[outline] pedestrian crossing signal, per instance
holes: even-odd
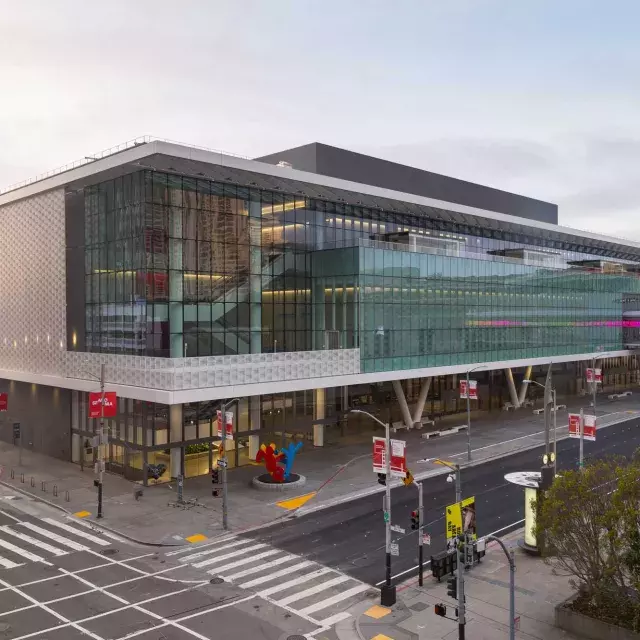
[[[419,529],[419,511],[415,510],[411,512],[411,530],[415,530]]]
[[[447,594],[451,599],[457,600],[458,596],[457,591],[457,577],[452,577],[447,580]]]
[[[435,612],[435,614],[439,616],[444,617],[446,616],[446,607],[445,605],[441,603],[437,603],[434,608]]]
[[[386,486],[386,474],[380,473],[378,473],[378,483],[384,486]]]
[[[212,492],[212,497],[218,497],[220,492],[218,487],[216,485],[220,485],[220,473],[218,469],[212,468],[211,471],[211,478],[213,487]]]

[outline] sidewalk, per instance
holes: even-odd
[[[303,448],[296,461],[294,471],[307,477],[306,487],[285,492],[258,492],[250,486],[251,478],[265,471],[263,467],[251,466],[229,470],[229,526],[235,532],[267,525],[278,519],[291,516],[297,510],[281,508],[275,503],[321,490],[317,495],[296,512],[300,515],[385,489],[376,483],[371,468],[371,443],[369,439],[360,443],[319,449]],[[172,507],[167,504],[177,499],[175,482],[147,487],[138,502],[132,493],[141,487],[116,475],[106,474],[104,484],[104,517],[100,523],[136,540],[157,544],[183,544],[185,538],[198,534],[211,537],[221,534],[221,499],[211,497],[211,479],[207,476],[184,480],[184,498],[196,498],[203,505],[185,509]],[[19,468],[17,448],[0,442],[1,482],[10,487],[27,491],[72,513],[87,511],[91,520],[96,516],[97,498],[92,470],[81,471],[79,466],[25,450]],[[513,412],[495,413],[472,421],[473,465],[544,443],[544,418],[527,408]],[[400,431],[394,437],[407,441],[408,466],[417,479],[447,472],[440,467],[429,463],[416,463],[419,459],[441,457],[466,463],[467,437],[466,432],[427,440],[420,437],[424,431]],[[601,427],[628,419],[633,415],[640,415],[640,393],[627,399],[611,402],[601,399],[598,409]],[[567,436],[567,411],[558,412],[558,438]],[[587,401],[575,399],[575,407]],[[462,422],[458,416],[453,418],[458,425]],[[54,484],[59,496],[53,497]]]
[[[392,640],[452,640],[458,637],[458,626],[456,621],[434,615],[435,603],[445,603],[448,617],[455,617],[456,602],[447,597],[446,578],[439,583],[429,573],[425,572],[424,587],[417,587],[417,577],[397,587],[398,602],[391,610],[364,602],[352,609],[353,617],[337,624],[335,630],[339,640],[370,640],[374,638]],[[541,558],[529,555],[517,546],[517,540],[523,536],[522,529],[502,538],[508,548],[514,548],[516,568],[515,579],[515,603],[516,617],[520,619],[516,637],[525,640],[573,640],[573,636],[554,626],[554,607],[573,593],[568,577],[555,575]],[[490,543],[484,560],[465,574],[465,585],[467,610],[466,637],[476,640],[507,640],[509,636],[509,566],[503,551],[496,543]]]

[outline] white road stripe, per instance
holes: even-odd
[[[334,571],[326,566],[319,569],[292,580],[282,583],[257,593],[261,597],[270,595],[298,585],[330,572]]]
[[[369,584],[360,584],[343,592],[337,594],[313,605],[307,607],[301,610],[302,614],[309,615],[338,603],[350,597],[363,592],[371,588]],[[319,623],[324,626],[332,624],[330,617],[328,619]]]
[[[351,579],[348,575],[340,575],[328,581],[314,586],[300,592],[295,593],[276,602],[283,605],[287,605],[298,600],[301,600],[307,597],[312,596],[325,590]]]
[[[109,546],[111,543],[104,540],[93,535],[87,533],[69,525],[55,520],[51,518],[43,518],[43,521],[49,524],[60,528],[77,536],[88,540],[98,545],[103,546]]]
[[[104,529],[100,529],[94,528],[91,523],[75,517],[72,521],[76,524],[80,525],[102,535],[115,541],[123,543],[128,543],[125,539],[111,532]]]
[[[226,580],[231,581],[258,573],[272,567],[279,566],[285,563],[298,559],[297,556],[290,555],[260,565],[226,576],[221,576]]]
[[[25,521],[19,524],[22,526],[34,531],[39,534],[49,538],[57,543],[70,548],[76,551],[87,551],[88,547],[85,546],[48,530],[38,526],[30,522]]]
[[[258,544],[254,545],[219,556],[210,558],[191,565],[196,568],[200,568],[205,566],[209,566],[230,558],[239,556],[251,551],[266,547],[267,545],[263,543]]]
[[[48,562],[42,557],[25,550],[2,539],[0,539],[0,546],[8,550],[29,560],[36,562],[40,562],[51,565],[52,564]]]
[[[56,556],[66,555],[68,552],[60,549],[54,546],[26,534],[23,534],[12,529],[7,525],[0,527],[0,531],[7,533],[19,539],[49,552]]]
[[[295,572],[313,564],[313,561],[303,561],[295,565],[288,567],[276,572],[255,579],[239,585],[239,587],[245,589],[254,587],[272,580]]]
[[[8,569],[11,569],[16,567],[23,566],[23,563],[16,563],[1,556],[0,557],[0,566],[2,566]]]
[[[245,565],[249,563],[263,558],[268,557],[281,552],[277,549],[270,549],[259,554],[250,556],[250,557],[235,561],[212,570],[207,573],[212,574],[220,575],[221,572],[226,571],[230,569],[234,569],[239,566]]]
[[[224,545],[214,548],[209,549],[205,551],[201,551],[178,559],[179,561],[185,563],[189,562],[192,560],[221,551],[227,549],[235,547],[242,544],[246,544],[248,542],[245,540],[240,540]]]
[[[319,622],[319,626],[324,627],[330,627],[339,622],[351,617],[351,613],[344,611]]]

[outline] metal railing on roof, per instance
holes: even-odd
[[[159,137],[145,135],[127,141],[94,154],[88,155],[83,158],[17,183],[12,184],[6,187],[0,188],[0,196],[5,194],[75,169],[92,163],[98,160],[120,153],[129,149],[154,142],[164,142],[184,146],[191,148],[245,159],[250,159],[246,156],[221,150],[209,148],[204,146],[190,144]]]

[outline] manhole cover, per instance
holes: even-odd
[[[220,584],[224,583],[224,579],[220,577],[215,577],[211,579],[210,580],[210,584]]]
[[[286,640],[305,640],[305,636],[299,635],[291,635],[287,637]]]
[[[423,602],[417,602],[412,605],[408,607],[414,611],[419,612],[423,611],[428,608],[429,605]]]
[[[116,548],[109,548],[107,549],[102,550],[102,555],[109,556],[114,555],[120,551]]]

